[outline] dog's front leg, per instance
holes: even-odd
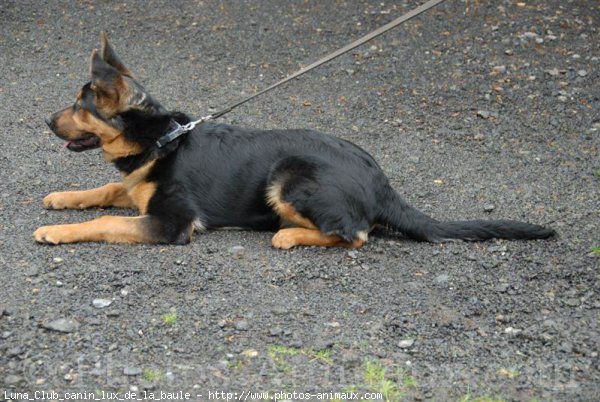
[[[127,193],[126,189],[122,183],[110,183],[98,188],[82,191],[54,192],[46,196],[43,201],[44,207],[48,209],[83,209],[93,207],[109,207],[134,208],[135,206]]]
[[[160,235],[160,230],[155,219],[148,215],[134,217],[104,216],[93,220],[75,224],[70,224],[46,226],[41,227],[36,230],[33,235],[36,241],[40,243],[53,244],[84,242],[133,243],[157,243],[164,242]]]

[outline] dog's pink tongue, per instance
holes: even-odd
[[[68,148],[72,143],[72,141],[67,141],[63,146],[64,148]]]

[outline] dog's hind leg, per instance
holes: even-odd
[[[43,226],[36,230],[33,235],[36,241],[40,243],[53,244],[84,242],[133,243],[166,243],[181,244],[189,242],[193,227],[189,223],[185,229],[181,230],[151,215],[143,215],[135,217],[104,216],[93,220],[74,224]]]
[[[271,187],[268,196],[268,201],[276,213],[279,215],[284,226],[298,226],[280,229],[272,239],[272,243],[273,247],[281,249],[288,249],[295,246],[320,246],[327,247],[338,246],[352,248],[356,248],[364,245],[364,240],[357,239],[351,242],[346,241],[341,237],[337,235],[328,235],[324,234],[308,219],[299,214],[291,203],[282,200],[281,195],[281,190],[278,185]]]
[[[326,161],[308,156],[295,156],[285,158],[274,165],[269,176],[267,190],[267,202],[281,219],[281,228],[272,239],[272,245],[277,248],[288,249],[297,245],[336,246],[356,248],[362,246],[367,240],[370,227],[368,216],[364,212],[363,200],[353,181],[348,181],[346,177],[337,175],[335,170]]]
[[[135,205],[128,195],[123,183],[110,183],[98,188],[82,191],[53,192],[46,196],[43,200],[44,207],[48,209],[83,209],[93,207],[108,207],[135,208]]]

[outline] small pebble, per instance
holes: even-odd
[[[492,72],[496,74],[503,74],[505,73],[507,69],[505,65],[498,65],[500,66],[495,66],[492,68]]]
[[[485,204],[483,208],[485,212],[491,212],[495,209],[495,205],[491,204]]]
[[[43,323],[42,326],[43,328],[59,332],[70,333],[76,331],[79,326],[78,322],[74,320],[65,318],[60,318],[55,320],[54,320],[47,323]]]
[[[112,304],[112,300],[108,299],[94,299],[92,302],[93,306],[97,308],[104,308],[109,306]]]
[[[256,349],[247,349],[240,353],[244,356],[247,357],[254,357],[258,356],[259,353],[258,352]]]
[[[248,330],[249,325],[247,320],[243,319],[239,320],[234,323],[235,330],[236,329],[240,331],[244,331]]]
[[[229,252],[234,258],[239,259],[243,257],[244,256],[245,248],[242,246],[236,245],[238,246],[232,246],[229,250]]]
[[[401,348],[405,349],[409,348],[414,345],[415,340],[413,339],[407,339],[399,341],[398,346]]]
[[[489,111],[483,110],[478,110],[477,112],[477,116],[482,118],[484,119],[488,119],[490,117],[491,113]]]

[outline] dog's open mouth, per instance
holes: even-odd
[[[79,152],[91,149],[97,148],[101,145],[100,142],[100,138],[95,135],[91,134],[90,135],[80,139],[74,140],[69,140],[65,145],[65,147],[72,151]]]

